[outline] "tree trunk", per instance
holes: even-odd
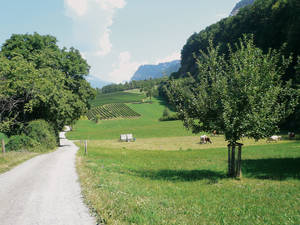
[[[2,153],[5,153],[5,142],[3,138],[2,141]]]
[[[237,166],[236,173],[236,177],[239,178],[241,177],[241,160],[242,146],[240,143],[238,146],[238,157]]]
[[[228,175],[229,177],[232,176],[231,171],[231,147],[229,143],[228,148]]]
[[[228,175],[229,177],[240,178],[241,176],[241,161],[242,145],[244,144],[236,143],[232,143],[228,144]],[[235,156],[236,155],[235,151],[236,147],[238,147],[238,150],[237,161]]]

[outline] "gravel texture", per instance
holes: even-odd
[[[82,199],[80,185],[78,181],[78,177],[75,166],[75,159],[78,148],[70,141],[65,138],[65,132],[60,133],[61,141],[61,146],[54,152],[47,154],[40,155],[32,159],[5,173],[0,175],[0,225],[93,225],[97,224],[95,218],[90,215],[87,208],[84,204]]]

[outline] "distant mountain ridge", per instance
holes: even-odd
[[[230,16],[233,16],[237,14],[241,8],[242,8],[248,5],[253,4],[253,2],[256,0],[241,0],[241,1],[237,3],[230,14]]]
[[[159,78],[165,76],[169,76],[171,73],[176,72],[179,70],[180,66],[180,60],[174,60],[174,61],[162,63],[160,63],[157,65],[144,65],[140,66],[131,79],[132,80],[147,80],[151,78],[154,79]]]

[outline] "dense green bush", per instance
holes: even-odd
[[[55,132],[52,126],[44,120],[35,120],[30,122],[29,123],[25,128],[24,133],[24,134],[28,136],[30,138],[36,141],[43,147],[47,149],[53,149],[56,145],[57,144],[56,139]]]
[[[39,143],[33,139],[23,134],[19,135],[15,135],[10,137],[8,142],[6,146],[6,150],[9,151],[19,151],[26,150],[30,151],[30,150],[35,148],[40,145],[39,144]]]
[[[163,114],[161,118],[158,119],[161,121],[166,121],[179,120],[177,112],[176,114],[171,114],[171,111],[167,108],[165,108],[163,112]]]
[[[25,128],[22,134],[20,135],[11,136],[6,146],[8,151],[21,151],[23,150],[37,152],[42,152],[46,151],[50,149],[54,149],[57,144],[56,139],[55,132],[52,126],[47,123],[46,121],[42,120],[36,120],[29,122],[29,123]]]

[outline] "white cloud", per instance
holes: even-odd
[[[96,2],[97,2],[101,5],[102,9],[111,11],[112,10],[117,9],[115,8],[120,8],[118,9],[125,7],[126,3],[124,0],[96,0]]]
[[[113,18],[116,10],[125,7],[126,3],[125,0],[64,0],[65,3],[66,15],[70,17],[73,21],[74,41],[77,45],[84,46],[84,51],[91,55],[100,56],[104,56],[110,53],[112,49],[112,44],[110,38],[111,31],[110,27],[113,23]]]
[[[88,0],[65,0],[65,4],[68,8],[70,10],[69,12],[66,12],[70,15],[69,13],[72,12],[76,14],[78,16],[82,16],[86,13],[88,5]]]
[[[157,62],[154,63],[158,64],[161,63],[168,62],[176,60],[180,60],[181,56],[181,54],[179,52],[175,52],[170,55],[163,58],[161,58],[155,61]]]
[[[114,70],[110,73],[109,74],[109,80],[116,83],[120,83],[125,81],[129,81],[140,65],[145,64],[147,63],[145,62],[143,62],[143,63],[131,61],[131,56],[130,52],[126,51],[127,52],[121,52],[119,55],[119,61],[117,65],[115,66]]]
[[[100,36],[99,45],[100,49],[101,50],[97,51],[96,55],[98,55],[102,56],[106,55],[111,52],[112,47],[112,43],[111,45],[109,34],[110,36],[110,31],[111,30],[107,29],[106,30],[103,34],[101,38]]]

